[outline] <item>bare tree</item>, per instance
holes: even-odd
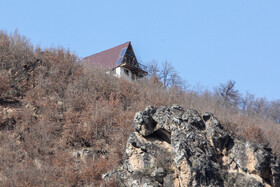
[[[172,64],[167,61],[159,65],[156,61],[152,61],[148,66],[147,70],[150,77],[151,78],[155,78],[159,80],[160,80],[165,88],[170,88],[174,86],[183,88],[184,83],[183,83],[182,79],[179,75],[177,71],[175,69]]]
[[[148,75],[151,77],[159,77],[160,68],[158,62],[154,60],[148,64],[147,67]]]
[[[280,100],[276,100],[271,102],[270,101],[269,114],[270,118],[277,123],[280,123]]]
[[[172,65],[172,64],[166,61],[162,64],[159,74],[161,82],[162,81],[165,88],[169,88],[174,86],[179,87],[183,87],[184,84],[183,83],[182,79],[179,75],[178,73]]]
[[[254,102],[253,108],[253,112],[257,115],[261,115],[265,118],[268,118],[269,103],[266,98],[262,97],[261,98],[257,98]]]
[[[219,97],[223,103],[224,104],[228,106],[237,106],[240,102],[240,98],[241,98],[238,90],[236,89],[235,88],[235,81],[231,80],[230,80],[226,83],[222,83],[217,87],[215,88],[215,92]]]
[[[247,92],[245,96],[243,97],[242,97],[240,105],[241,106],[241,110],[248,115],[253,114],[253,109],[255,101],[255,96],[252,94],[248,92]]]
[[[171,86],[172,81],[171,83],[171,81],[172,75],[173,77],[175,73],[176,75],[176,73],[172,65],[166,61],[165,61],[162,66],[161,69],[160,74],[160,78],[162,81],[165,87],[167,87]]]

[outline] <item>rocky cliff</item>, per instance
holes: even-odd
[[[103,175],[104,180],[108,180],[113,176],[118,179],[122,186],[164,186],[168,187],[175,186],[181,187],[188,186],[274,186],[280,187],[280,165],[275,156],[271,153],[271,149],[265,146],[255,145],[240,138],[234,136],[225,131],[217,119],[211,113],[205,113],[201,115],[196,111],[191,109],[185,110],[178,105],[174,105],[170,108],[164,107],[157,108],[150,106],[143,111],[136,113],[133,124],[135,131],[129,136],[126,148],[125,159],[119,168],[109,173]]]

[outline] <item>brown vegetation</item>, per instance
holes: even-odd
[[[32,45],[23,37],[17,34],[9,35],[0,31],[0,164],[0,186],[38,186],[42,185],[55,186],[66,186],[94,184],[96,186],[100,185],[102,174],[116,167],[121,160],[127,138],[132,130],[131,123],[135,113],[149,105],[159,106],[164,105],[169,106],[176,103],[185,108],[194,108],[202,112],[208,111],[214,113],[223,123],[227,129],[257,143],[265,143],[272,147],[274,152],[280,155],[280,139],[278,135],[280,131],[280,126],[268,117],[260,114],[262,107],[253,113],[253,109],[239,110],[238,106],[227,107],[221,103],[221,99],[213,93],[206,90],[201,92],[191,91],[184,91],[178,84],[165,86],[160,82],[160,78],[149,78],[131,82],[109,76],[102,69],[81,65],[78,57],[62,49],[48,49],[42,50],[38,47],[34,50]],[[85,148],[95,150],[95,158],[84,162],[77,162],[72,154]],[[277,118],[277,105],[275,105],[274,118]],[[111,186],[115,185],[115,181],[110,181]]]

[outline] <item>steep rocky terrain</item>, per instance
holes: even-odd
[[[164,107],[157,108],[150,106],[143,111],[136,113],[133,123],[135,132],[131,133],[128,139],[126,147],[125,159],[119,168],[103,175],[104,181],[108,180],[114,176],[119,180],[122,186],[184,186],[238,186],[242,187],[247,186],[280,186],[280,165],[275,156],[271,153],[271,149],[265,146],[256,145],[230,134],[224,130],[217,119],[211,113],[205,113],[201,115],[195,110],[189,109],[185,110],[178,105],[174,105],[170,108]]]

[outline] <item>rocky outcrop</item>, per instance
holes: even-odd
[[[270,149],[264,146],[255,145],[240,138],[235,137],[224,130],[217,119],[212,114],[208,113],[201,115],[196,111],[191,109],[185,110],[177,105],[175,105],[170,108],[164,107],[157,108],[150,106],[143,111],[136,113],[133,123],[135,130],[128,139],[126,148],[125,159],[121,166],[117,169],[102,176],[106,181],[113,176],[119,180],[122,186],[161,186],[165,187],[212,186],[280,186],[280,167],[276,157],[272,154]]]

